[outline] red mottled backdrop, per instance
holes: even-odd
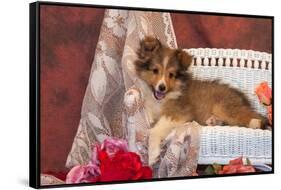
[[[67,7],[59,6],[41,5],[40,18],[40,32],[41,84],[41,172],[64,172],[68,170],[64,167],[67,155],[70,150],[79,122],[82,102],[88,80],[95,49],[104,13],[104,9],[89,8],[81,7]],[[218,48],[228,48],[249,49],[261,51],[271,52],[272,37],[271,39],[272,24],[270,19],[262,19],[235,17],[212,16],[188,14],[176,14],[171,14],[179,48],[197,48],[201,47]]]

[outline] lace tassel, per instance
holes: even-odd
[[[226,58],[225,65],[229,67],[230,67],[231,62],[230,59],[231,58]]]
[[[247,60],[247,68],[251,68],[252,66],[252,61],[251,60]]]
[[[254,68],[258,69],[259,67],[259,62],[260,61],[256,60],[254,62]]]
[[[209,61],[207,57],[205,57],[203,61],[203,65],[206,66],[210,65],[209,64]]]
[[[261,64],[261,68],[264,69],[266,69],[266,62],[263,60]]]
[[[211,60],[211,66],[215,66],[216,64],[216,59],[213,57]]]
[[[218,63],[219,66],[223,66],[223,58],[219,58]]]
[[[245,67],[245,61],[246,60],[242,59],[240,61],[240,67]]]
[[[234,58],[232,63],[233,65],[233,67],[237,67],[238,66],[238,62],[236,58]]]
[[[273,69],[270,67],[272,66],[271,63],[268,63],[268,70],[269,70]]]
[[[197,56],[196,61],[197,66],[201,66],[202,61],[200,57],[198,57]]]

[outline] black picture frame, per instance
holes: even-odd
[[[273,174],[275,169],[274,152],[274,127],[272,127],[272,171],[266,172],[243,174],[225,174],[222,176],[215,175],[195,176],[168,178],[155,179],[147,180],[129,181],[99,182],[94,184],[92,183],[70,184],[58,185],[42,186],[40,183],[40,111],[40,102],[42,94],[40,94],[40,6],[45,5],[51,5],[71,7],[81,7],[111,9],[137,10],[146,11],[166,12],[177,13],[200,14],[205,15],[228,16],[236,17],[259,18],[263,18],[270,19],[272,23],[272,95],[272,106],[273,111],[272,116],[272,126],[274,126],[275,111],[274,101],[275,103],[274,92],[274,16],[253,15],[243,14],[222,13],[193,11],[160,9],[152,8],[130,7],[125,7],[105,5],[98,5],[74,3],[66,3],[54,2],[40,1],[29,4],[29,40],[30,48],[29,46],[30,69],[29,86],[30,84],[29,99],[29,120],[30,124],[29,129],[29,186],[35,188],[44,188],[67,187],[77,186],[100,185],[111,184],[130,183],[134,183],[152,181],[178,180],[191,179],[211,178],[216,177],[244,176],[247,175]]]

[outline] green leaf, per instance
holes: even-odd
[[[247,156],[246,161],[246,165],[252,165],[250,160]]]
[[[209,165],[204,171],[204,174],[207,175],[214,175],[215,173],[213,166]]]
[[[214,170],[215,175],[216,174],[219,174],[219,170],[220,172],[222,170],[222,166],[220,164],[214,163],[212,166]]]

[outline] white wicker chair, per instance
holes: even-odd
[[[260,103],[255,93],[255,89],[262,81],[267,81],[271,87],[272,72],[271,74],[271,54],[249,50],[227,49],[184,49],[194,56],[191,72],[195,78],[204,79],[221,79],[221,81],[241,90],[246,94],[254,107],[259,113],[266,115],[266,110]],[[268,130],[251,129],[239,126],[204,126],[201,133],[199,157],[198,164],[210,164],[214,163],[223,164],[227,164],[230,160],[241,156],[249,158],[254,165],[272,164],[272,132]],[[137,151],[142,148],[140,146],[139,149],[135,138],[136,128],[145,122],[143,116],[139,114],[136,114],[127,118],[127,127],[129,134],[129,146],[132,151]],[[139,102],[140,96],[139,92],[133,89],[132,93],[125,94],[125,105],[129,107],[133,107],[134,102]]]
[[[198,49],[188,49],[184,50],[195,56],[194,59],[192,70],[194,77],[202,79],[219,79],[223,82],[240,89],[248,96],[255,109],[260,113],[264,115],[266,114],[266,110],[259,102],[257,97],[254,92],[255,87],[263,81],[267,81],[271,87],[272,78],[271,65],[272,63],[271,54],[249,50],[227,49],[204,49],[200,48]],[[221,164],[225,164],[229,162],[229,160],[242,156],[250,158],[251,162],[256,165],[263,164],[272,164],[272,133],[268,130],[257,130],[241,127],[217,126],[215,127],[204,127],[202,131],[199,158],[198,164],[210,164],[215,162]]]

